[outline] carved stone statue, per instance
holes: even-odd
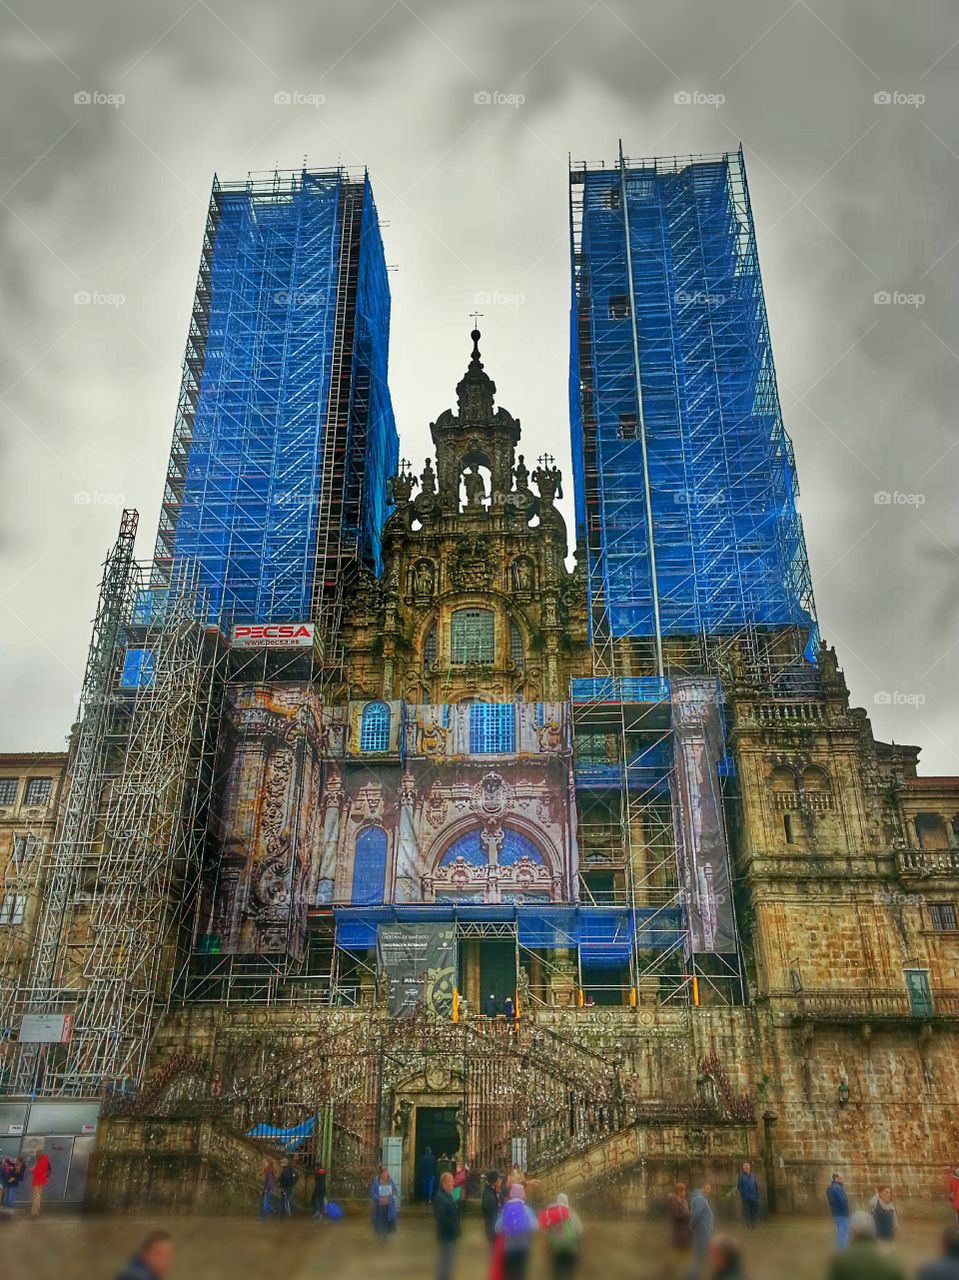
[[[421,477],[421,495],[432,496],[436,494],[436,476],[433,467],[432,461],[428,456]]]
[[[529,480],[529,471],[525,464],[524,455],[520,454],[513,472],[515,481],[515,487],[517,492],[523,492],[528,490]]]
[[[464,477],[466,496],[466,508],[474,508],[481,507],[486,494],[486,488],[484,479],[478,467],[474,465],[472,469],[465,472]]]
[[[537,484],[542,502],[547,505],[551,505],[557,497],[563,498],[561,483],[562,478],[560,469],[552,464],[552,459],[545,454],[539,465],[532,475],[533,481]]]
[[[533,589],[533,567],[529,559],[525,557],[520,557],[513,562],[513,586],[515,591],[522,593],[530,593]]]
[[[413,587],[414,595],[418,597],[431,597],[434,589],[434,572],[432,562],[421,560],[415,564],[413,571]]]
[[[408,469],[409,464],[404,461],[397,475],[391,478],[389,482],[389,497],[397,506],[402,507],[409,503],[413,488],[417,484],[417,480]]]

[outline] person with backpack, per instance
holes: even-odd
[[[280,1216],[292,1217],[293,1211],[293,1190],[298,1180],[299,1175],[290,1157],[284,1157],[278,1181],[280,1193]]]
[[[539,1227],[538,1219],[526,1202],[526,1188],[519,1182],[514,1182],[510,1189],[508,1198],[497,1220],[496,1231],[502,1238],[502,1270],[503,1280],[525,1280],[532,1240]]]
[[[550,1256],[552,1274],[558,1280],[575,1275],[579,1259],[580,1238],[582,1234],[582,1224],[578,1216],[570,1207],[567,1194],[560,1193],[554,1202],[539,1215],[539,1223],[544,1232]]]

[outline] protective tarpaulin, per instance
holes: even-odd
[[[381,980],[386,978],[388,1010],[391,1017],[412,1017],[423,1005],[430,1014],[449,1018],[452,1014],[453,990],[456,977],[457,938],[455,923],[381,923],[377,929],[377,972]]]
[[[674,758],[672,805],[678,870],[685,897],[690,953],[734,954],[737,948],[728,864],[728,855],[717,769],[719,761],[725,756],[718,683],[714,678],[676,677],[671,678]]]

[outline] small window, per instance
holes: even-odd
[[[386,752],[389,746],[390,712],[386,703],[376,702],[367,704],[363,711],[360,738],[360,751],[365,752]]]
[[[41,846],[42,842],[38,836],[32,833],[15,833],[12,838],[11,857],[13,863],[20,867],[28,865]]]
[[[461,609],[454,612],[451,619],[451,660],[452,664],[482,663],[491,664],[494,660],[494,616],[492,611],[479,609]]]
[[[637,415],[634,413],[619,414],[618,427],[619,438],[623,440],[636,440],[638,429]]]
[[[42,805],[48,803],[52,787],[52,779],[48,777],[37,777],[27,779],[25,798],[26,805]]]
[[[608,318],[611,320],[621,320],[628,319],[630,315],[629,300],[627,295],[611,295],[608,300]]]
[[[470,749],[473,754],[506,754],[515,752],[515,709],[513,703],[475,703],[470,706]]]
[[[522,668],[524,661],[524,650],[522,636],[519,628],[515,621],[510,620],[509,625],[509,640],[510,656],[511,660],[517,668]]]
[[[15,804],[19,785],[19,778],[15,777],[5,777],[0,779],[0,805],[6,806]]]
[[[783,813],[783,820],[784,835],[786,843],[790,844],[794,843],[793,827],[792,822],[792,816],[788,813]]]
[[[930,917],[933,930],[941,931],[957,931],[957,916],[955,904],[949,903],[930,904]]]
[[[125,653],[123,666],[120,676],[120,687],[125,689],[148,688],[152,686],[154,679],[154,656],[152,650],[145,648],[128,648]]]
[[[26,896],[12,893],[7,893],[0,901],[0,926],[20,926],[23,922],[26,903]]]
[[[428,672],[436,660],[437,654],[437,638],[435,625],[431,625],[424,638],[423,653],[423,665],[424,671]]]

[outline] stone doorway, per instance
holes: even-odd
[[[414,1198],[421,1201],[428,1200],[429,1189],[425,1184],[424,1156],[429,1149],[437,1164],[436,1179],[456,1153],[459,1145],[458,1112],[456,1107],[419,1105],[415,1109],[415,1130],[413,1172],[414,1176]]]

